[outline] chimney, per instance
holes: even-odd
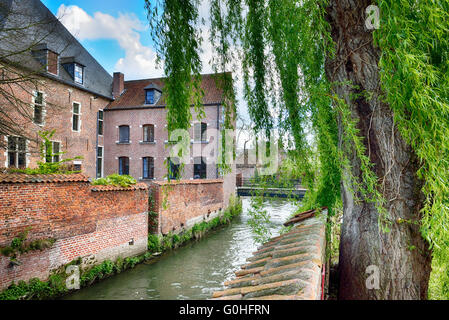
[[[112,92],[114,99],[118,97],[123,93],[124,89],[124,74],[119,72],[115,72],[113,75],[113,92]]]

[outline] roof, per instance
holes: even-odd
[[[138,183],[134,185],[130,185],[129,187],[125,187],[109,185],[98,185],[92,186],[92,191],[95,192],[117,191],[127,191],[140,190],[144,190],[148,189],[148,186],[144,183]]]
[[[30,175],[19,173],[14,173],[8,174],[0,173],[0,184],[10,183],[53,183],[76,182],[89,182],[89,178],[83,174],[42,174]]]
[[[144,88],[144,90],[149,90],[154,89],[159,91],[162,92],[162,89],[153,82],[152,81],[149,85]]]
[[[327,209],[322,214],[307,219],[292,228],[289,232],[274,238],[260,247],[240,270],[236,272],[236,279],[224,283],[227,289],[213,293],[213,299],[221,300],[317,300],[321,298],[322,268],[325,257],[325,234]]]
[[[12,53],[8,60],[35,71],[40,71],[43,67],[32,54],[30,48],[37,50],[45,48],[59,54],[60,59],[58,76],[42,71],[43,75],[49,78],[112,100],[112,77],[89,53],[50,11],[46,7],[40,0],[1,0],[3,12],[0,16],[6,16],[0,24],[0,58]],[[72,77],[61,64],[68,57],[84,66],[84,85],[76,84]],[[4,31],[13,27],[16,31]],[[26,28],[17,29],[18,26]],[[16,53],[25,50],[20,54]]]
[[[167,78],[155,78],[151,79],[125,81],[124,86],[125,89],[123,94],[114,101],[110,103],[108,107],[104,110],[123,109],[148,108],[148,105],[145,105],[145,89],[148,87],[159,87],[162,92],[160,99],[153,105],[149,108],[161,107],[165,107],[166,105],[164,90],[164,80]],[[217,83],[217,76],[214,74],[205,74],[201,76],[201,87],[204,92],[203,101],[201,102],[205,105],[211,105],[222,104],[223,98],[223,91]]]

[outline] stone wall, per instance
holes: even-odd
[[[12,240],[29,227],[28,241],[49,238],[57,239],[51,248],[40,251],[32,251],[19,256],[20,266],[11,266],[9,257],[0,256],[0,290],[6,288],[12,281],[27,280],[35,277],[45,280],[50,275],[51,271],[80,257],[84,263],[95,264],[107,259],[114,260],[119,257],[123,258],[140,254],[146,251],[148,231],[148,187],[143,183],[127,189],[108,186],[91,186],[86,177],[81,175],[30,176],[20,175],[16,178],[11,178],[12,175],[0,175],[0,247],[9,246]]]
[[[190,228],[197,223],[210,220],[217,216],[226,206],[224,200],[225,195],[223,187],[223,180],[184,180],[186,181],[158,182],[151,183],[152,195],[154,203],[150,210],[156,213],[157,225],[155,228],[155,233],[165,235],[170,232],[177,233]]]

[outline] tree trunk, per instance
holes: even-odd
[[[427,299],[427,293],[431,259],[428,245],[419,232],[420,210],[423,205],[424,198],[421,190],[423,183],[416,175],[419,163],[412,149],[402,139],[393,120],[393,111],[381,98],[381,91],[378,64],[381,52],[373,43],[372,31],[365,27],[365,10],[371,4],[371,0],[331,0],[327,9],[327,18],[331,28],[331,34],[336,46],[336,55],[326,60],[326,73],[329,80],[336,83],[334,89],[338,96],[346,101],[358,125],[371,162],[375,165],[373,169],[379,179],[380,189],[386,200],[388,216],[393,222],[388,233],[383,233],[378,224],[378,212],[374,204],[365,201],[359,193],[355,191],[361,201],[357,202],[348,185],[342,184],[344,215],[341,235],[339,272],[340,276],[339,299]],[[352,175],[361,181],[360,161],[355,154],[349,154]],[[340,142],[343,143],[343,129],[340,122]],[[378,286],[376,286],[377,269],[379,271]],[[342,84],[349,81],[353,86]],[[359,95],[365,92],[373,95]],[[349,172],[343,172],[347,177]]]

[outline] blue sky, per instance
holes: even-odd
[[[53,14],[57,15],[62,13],[62,21],[68,28],[80,41],[83,45],[105,68],[108,72],[121,71],[117,63],[120,59],[126,58],[127,49],[126,45],[120,43],[119,35],[110,35],[106,28],[103,35],[99,34],[91,38],[89,36],[89,30],[93,27],[81,22],[81,29],[86,28],[86,30],[78,33],[66,23],[67,20],[74,19],[78,16],[83,16],[87,15],[94,19],[96,14],[100,13],[108,16],[113,19],[119,19],[120,16],[128,16],[131,22],[141,22],[134,25],[141,25],[135,29],[128,29],[123,32],[124,37],[128,33],[134,33],[139,35],[138,41],[144,47],[152,48],[152,43],[148,29],[142,30],[143,26],[147,27],[147,23],[146,12],[144,6],[144,0],[134,0],[130,1],[116,0],[41,0],[50,10]],[[153,73],[150,69],[148,76],[134,70],[140,68],[137,66],[133,68],[128,73],[124,72],[128,80],[144,77],[160,76],[160,72]],[[88,35],[79,37],[79,33]],[[127,45],[132,46],[135,44],[131,42]]]

